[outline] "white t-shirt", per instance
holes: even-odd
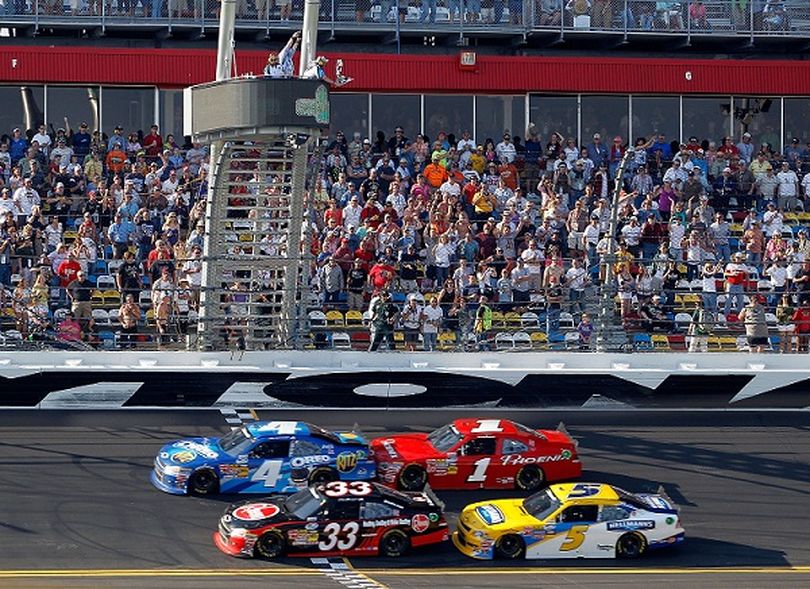
[[[582,291],[585,287],[585,281],[587,274],[586,270],[582,267],[578,268],[572,267],[566,273],[566,280],[570,289],[577,291]]]
[[[776,266],[772,266],[767,269],[765,273],[769,276],[772,286],[777,287],[782,287],[785,285],[787,277],[787,269],[784,267]]]
[[[521,258],[526,262],[526,266],[530,274],[534,275],[542,273],[544,257],[544,253],[538,249],[533,250],[527,249],[521,253]]]
[[[796,186],[798,182],[798,178],[795,172],[790,170],[786,171],[781,171],[776,175],[779,183],[779,195],[788,197],[792,196],[796,196]]]
[[[437,333],[443,317],[443,309],[439,306],[434,307],[430,305],[424,307],[423,312],[425,319],[422,329],[423,333]]]

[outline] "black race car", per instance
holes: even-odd
[[[443,514],[443,505],[429,488],[420,493],[403,493],[373,482],[359,481],[336,481],[322,485],[312,486],[290,496],[274,495],[264,499],[241,501],[230,506],[220,518],[218,531],[213,535],[216,545],[225,553],[234,556],[274,559],[281,556],[380,555],[394,557],[404,554],[408,549],[445,541],[449,536],[447,523]]]

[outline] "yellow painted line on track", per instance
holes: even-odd
[[[728,567],[706,568],[575,568],[571,567],[551,568],[532,567],[476,568],[460,568],[364,569],[350,568],[353,572],[365,576],[450,576],[463,575],[467,576],[504,575],[704,575],[769,575],[780,574],[803,575],[810,574],[810,566],[793,566],[789,567]],[[97,578],[156,577],[194,577],[263,576],[269,577],[322,576],[324,571],[318,569],[285,567],[280,568],[232,569],[66,569],[44,570],[0,570],[0,579],[17,578],[71,578],[92,577]]]

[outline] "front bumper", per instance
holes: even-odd
[[[172,484],[166,481],[165,478],[170,479],[173,483],[173,477],[166,477],[163,479],[159,477],[157,472],[153,469],[150,475],[150,480],[155,487],[164,492],[176,495],[183,495],[187,494],[187,488],[184,486],[180,487]]]
[[[458,530],[453,533],[451,538],[453,543],[460,552],[469,557],[482,560],[492,560],[494,557],[494,541],[487,539],[483,540],[473,537],[473,535],[467,532]]]

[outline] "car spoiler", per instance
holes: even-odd
[[[659,485],[658,490],[657,488],[656,494],[660,495],[665,501],[671,505],[674,510],[679,511],[679,507],[671,498],[667,493],[663,486],[664,485]]]
[[[426,484],[422,492],[437,506],[439,507],[442,512],[445,510],[445,504],[440,500],[432,489],[429,484]]]
[[[563,421],[560,421],[556,429],[560,432],[566,435],[572,442],[576,448],[578,448],[579,442],[571,436],[566,427]]]

